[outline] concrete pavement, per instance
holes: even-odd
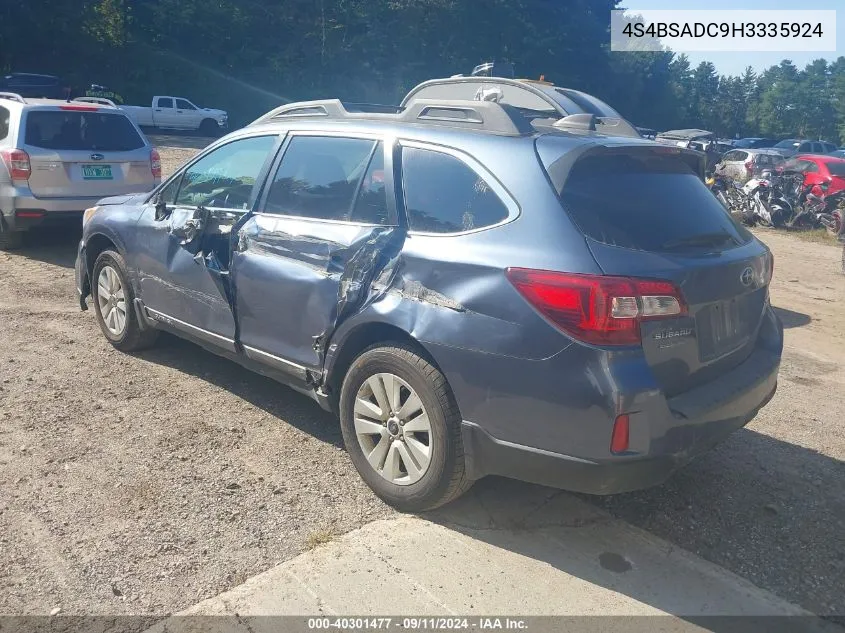
[[[689,617],[721,615],[810,616],[807,612],[721,568],[619,520],[569,494],[538,487],[524,488],[527,494],[516,500],[512,495],[472,494],[424,518],[407,516],[377,521],[318,547],[253,578],[238,587],[186,610],[182,615],[224,615],[255,616],[278,615],[492,615],[631,616],[668,614]],[[670,618],[682,627],[670,630],[703,630],[688,621]],[[259,620],[243,630],[259,631]]]

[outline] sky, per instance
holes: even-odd
[[[749,64],[757,73],[785,59],[791,59],[798,68],[802,68],[814,59],[823,58],[830,61],[845,55],[845,2],[841,0],[768,0],[764,3],[747,0],[697,0],[693,2],[689,0],[623,0],[621,8],[636,10],[659,9],[705,9],[717,12],[724,9],[787,10],[806,9],[818,9],[837,10],[837,53],[814,52],[810,53],[744,52],[709,52],[687,53],[693,67],[704,60],[713,62],[718,72],[724,75],[740,75]]]

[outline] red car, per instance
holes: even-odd
[[[832,156],[823,155],[801,154],[790,158],[777,168],[779,172],[795,172],[803,174],[803,186],[812,187],[811,192],[815,195],[829,195],[841,190],[845,189],[845,159]],[[821,185],[826,183],[828,187],[826,191],[822,192]]]

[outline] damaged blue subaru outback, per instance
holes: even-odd
[[[116,349],[131,352],[153,345],[160,330],[169,331],[305,394],[339,417],[347,453],[363,479],[384,501],[406,512],[430,509],[455,499],[481,477],[493,474],[602,496],[652,486],[753,419],[775,393],[783,341],[782,329],[768,298],[774,263],[769,249],[727,214],[702,182],[701,154],[647,141],[611,109],[588,95],[518,80],[468,79],[460,98],[443,99],[436,90],[423,91],[394,109],[344,104],[336,100],[288,104],[212,144],[150,193],[108,198],[86,212],[75,272],[82,310],[89,298],[103,334]]]

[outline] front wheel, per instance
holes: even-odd
[[[402,511],[415,512],[433,509],[458,497],[470,487],[472,482],[466,479],[460,415],[449,385],[441,372],[409,347],[399,344],[370,347],[351,364],[343,383],[339,404],[340,422],[346,448],[361,477],[382,500]]]
[[[128,279],[125,262],[120,254],[111,250],[106,250],[98,256],[93,269],[91,286],[96,318],[105,337],[116,348],[125,352],[141,350],[150,346],[156,341],[158,330],[141,327],[133,307],[134,293]]]
[[[212,119],[206,119],[201,122],[199,129],[200,134],[204,136],[213,137],[218,136],[220,131],[220,127],[218,123]]]

